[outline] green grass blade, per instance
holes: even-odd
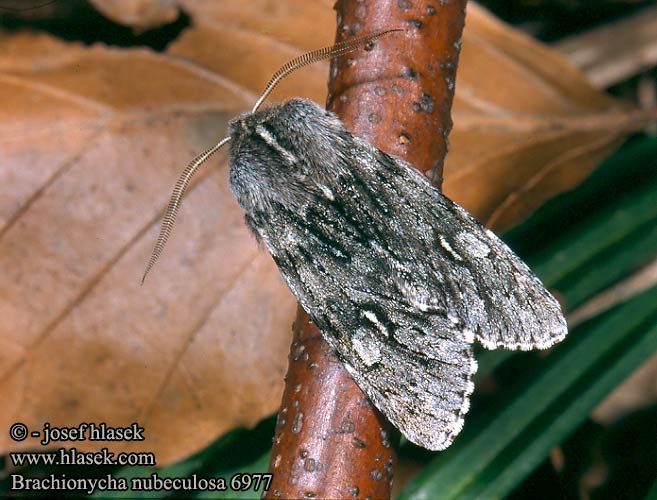
[[[657,500],[657,480],[656,478],[653,484],[646,497],[645,500]]]
[[[559,283],[557,287],[568,307],[572,309],[582,304],[594,294],[600,292],[631,274],[639,268],[653,259],[657,253],[657,221],[651,221],[649,224],[642,226],[619,244],[593,258],[586,267],[576,274]],[[655,189],[656,198],[657,200],[657,189]]]
[[[610,359],[604,359],[587,374],[570,387],[565,395],[557,400],[548,411],[544,413],[492,464],[489,470],[478,476],[475,482],[461,493],[461,498],[504,498],[547,457],[551,449],[569,435],[584,421],[599,402],[657,350],[657,320],[650,329],[640,327],[629,343],[611,354]]]
[[[653,181],[639,190],[628,193],[597,214],[584,225],[576,227],[566,235],[539,254],[527,259],[530,266],[545,282],[548,287],[558,286],[560,281],[580,276],[580,270],[594,258],[607,252],[617,253],[618,248],[627,249],[625,242],[632,235],[657,225],[657,186]]]
[[[477,477],[496,463],[500,456],[528,427],[571,389],[573,384],[599,363],[622,346],[625,340],[657,315],[657,294],[654,289],[644,293],[605,316],[602,320],[584,325],[571,333],[571,337],[544,361],[544,370],[533,380],[529,380],[513,392],[494,414],[489,415],[484,425],[472,426],[473,432],[468,432],[468,424],[463,435],[455,444],[426,467],[419,476],[402,491],[400,498],[430,499],[434,498],[449,499],[463,498],[463,492],[477,481]]]

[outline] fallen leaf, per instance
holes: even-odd
[[[37,431],[46,421],[63,427],[88,422],[128,425],[135,421],[145,428],[145,443],[114,443],[111,451],[153,450],[160,465],[187,456],[232,427],[251,426],[279,404],[295,304],[267,253],[258,250],[229,191],[225,155],[211,161],[189,191],[168,247],[144,287],[138,286],[171,189],[184,164],[225,135],[227,120],[250,106],[274,70],[293,56],[331,41],[335,26],[329,2],[258,1],[248,10],[238,1],[208,2],[184,1],[195,22],[165,53],[62,42],[44,34],[18,33],[0,38],[0,149],[3,153],[0,175],[0,364],[2,403],[0,429],[18,421]],[[446,168],[445,192],[500,228],[525,216],[550,195],[576,185],[633,123],[620,105],[594,90],[556,55],[471,7],[458,80],[452,148]],[[328,65],[319,64],[289,78],[273,99],[299,95],[323,102]],[[37,447],[37,439],[14,442],[0,432],[0,452]],[[596,118],[617,110],[618,121],[598,123]],[[107,443],[79,442],[78,449],[95,449]]]
[[[120,24],[132,27],[134,31],[139,32],[173,22],[180,14],[179,9],[175,0],[89,0],[92,5],[102,14],[109,19]]]
[[[44,424],[73,426],[85,421],[127,426],[135,420],[145,428],[146,442],[118,444],[112,451],[137,448],[154,451],[161,464],[187,455],[230,427],[251,425],[275,408],[285,368],[294,302],[267,253],[258,250],[229,191],[225,158],[211,163],[192,189],[180,214],[184,229],[171,242],[164,260],[142,288],[139,277],[156,236],[162,209],[181,167],[200,149],[225,133],[227,120],[253,102],[253,94],[190,63],[142,49],[126,51],[97,46],[88,49],[40,35],[25,34],[3,40],[0,83],[4,97],[0,148],[3,152],[0,205],[0,290],[0,366],[3,401],[0,426],[6,429],[17,420],[36,430]],[[5,432],[0,436],[2,450],[16,447]],[[36,447],[36,440],[27,439],[20,447]],[[97,443],[81,442],[79,449],[93,448]]]
[[[628,106],[594,89],[580,72],[554,51],[500,22],[478,5],[470,2],[457,78],[453,110],[454,130],[450,135],[451,149],[446,158],[443,189],[447,195],[464,206],[491,228],[502,232],[518,224],[549,198],[578,184],[610,153],[618,147],[628,131],[641,129],[650,121],[646,113],[629,113]]]

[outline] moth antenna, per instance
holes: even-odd
[[[142,286],[147,276],[159,258],[171,233],[182,198],[192,178],[200,166],[204,162],[230,140],[230,136],[223,139],[214,146],[194,158],[183,172],[177,182],[171,197],[161,225],[160,231],[149,261],[141,281]],[[335,45],[314,50],[291,60],[279,69],[272,77],[252,109],[252,113],[256,112],[262,103],[270,94],[281,80],[290,73],[302,67],[324,59],[350,52],[375,40],[391,32],[406,31],[398,28],[375,32],[363,37],[352,40],[340,42]]]
[[[182,198],[192,178],[200,166],[211,156],[230,140],[230,136],[224,138],[214,146],[195,157],[185,169],[179,178],[175,186],[162,222],[158,237],[149,261],[142,278],[141,283],[142,286],[148,274],[158,260],[171,233]]]
[[[301,67],[335,56],[350,52],[375,40],[391,32],[406,31],[398,28],[375,32],[363,37],[351,40],[340,42],[328,47],[324,47],[301,55],[288,62],[277,71],[272,77],[252,109],[252,113],[256,112],[262,103],[270,94],[281,80],[290,73]]]

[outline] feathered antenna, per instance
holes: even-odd
[[[180,176],[175,186],[162,222],[159,234],[155,245],[141,281],[142,285],[151,270],[159,258],[171,233],[182,198],[191,180],[200,166],[230,140],[230,136],[222,139],[215,145],[194,158]],[[403,29],[391,29],[375,32],[366,36],[352,40],[340,42],[332,46],[314,50],[291,60],[279,69],[272,77],[253,107],[252,113],[256,112],[260,106],[284,77],[299,68],[315,62],[352,51],[373,41],[389,33],[403,31]]]
[[[403,29],[388,29],[390,30],[379,31],[357,39],[339,42],[332,46],[322,48],[311,51],[291,60],[279,69],[271,78],[260,97],[253,106],[252,113],[257,111],[262,103],[274,89],[281,80],[290,73],[301,67],[335,56],[341,55],[347,53],[367,44],[389,33],[404,31]]]
[[[200,166],[211,156],[230,140],[230,136],[224,138],[211,148],[196,156],[185,169],[179,178],[175,186],[162,222],[159,234],[151,256],[141,280],[142,286],[148,274],[157,261],[171,233],[182,198],[192,178]]]

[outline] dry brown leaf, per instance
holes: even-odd
[[[331,44],[334,38],[335,16],[330,3],[324,0],[306,1],[253,0],[248,10],[240,0],[227,0],[220,2],[209,0],[183,0],[185,8],[195,16],[195,28],[187,31],[169,48],[169,53],[195,61],[217,74],[223,75],[258,95],[276,70],[287,61],[303,52]],[[326,99],[327,63],[319,63],[292,74],[272,93],[271,102],[301,96],[323,103]],[[217,50],[217,47],[230,47],[230,50]]]
[[[98,46],[88,49],[40,36],[23,35],[4,40],[2,51],[2,96],[12,96],[2,104],[0,228],[0,290],[0,362],[3,408],[0,426],[5,429],[16,420],[38,429],[46,420],[55,425],[76,425],[82,421],[126,425],[136,420],[145,427],[148,441],[136,447],[155,451],[161,463],[180,458],[231,427],[252,424],[275,408],[286,363],[290,324],[296,306],[267,254],[257,249],[228,188],[226,161],[215,161],[191,191],[181,214],[185,229],[172,242],[165,259],[143,288],[139,276],[156,236],[158,221],[176,176],[192,155],[225,132],[227,120],[254,100],[250,92],[192,64],[145,50],[122,51]],[[16,445],[2,432],[2,451]],[[22,447],[36,447],[35,441],[26,440]],[[82,450],[94,443],[82,442]]]
[[[232,427],[251,425],[277,408],[280,397],[294,303],[267,254],[257,249],[228,188],[226,159],[213,160],[188,193],[173,236],[161,260],[143,288],[138,283],[158,230],[158,221],[179,172],[189,159],[224,135],[228,119],[249,106],[271,74],[281,63],[307,49],[327,43],[333,38],[333,13],[328,2],[259,1],[247,11],[235,0],[208,2],[185,0],[185,8],[195,16],[195,24],[165,53],[63,43],[45,35],[17,34],[0,39],[0,152],[0,317],[1,429],[18,420],[36,429],[46,422],[70,426],[85,421],[124,425],[137,421],[146,428],[147,441],[135,447],[117,443],[112,450],[143,449],[155,451],[160,464],[189,455]],[[627,119],[602,126],[595,119],[617,104],[589,87],[563,60],[470,7],[458,84],[452,149],[446,171],[446,192],[499,227],[523,217],[551,193],[572,187],[621,138]],[[279,88],[278,98],[300,95],[323,102],[327,65],[306,68]],[[16,444],[0,432],[0,451],[37,446],[35,439]],[[589,123],[584,131],[567,125]],[[88,450],[95,443],[81,442],[79,448]]]
[[[454,129],[450,137],[452,148],[446,159],[443,188],[446,194],[463,205],[490,227],[501,232],[519,223],[546,200],[582,181],[600,161],[619,145],[626,131],[640,127],[624,105],[591,87],[580,72],[571,66],[557,53],[495,19],[477,4],[469,3],[453,108]],[[646,116],[638,115],[638,121],[645,124]]]
[[[92,5],[102,14],[109,19],[117,23],[131,27],[137,32],[161,26],[172,22],[178,17],[179,13],[178,2],[174,0],[89,0]]]

